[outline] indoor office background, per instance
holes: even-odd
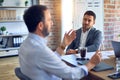
[[[95,12],[97,16],[96,21],[96,25],[95,23],[94,27],[102,31],[103,36],[103,40],[104,50],[108,50],[112,49],[111,40],[120,41],[120,36],[119,38],[120,32],[120,1],[118,0],[40,0],[40,4],[44,4],[47,5],[50,9],[51,10],[54,23],[51,34],[48,38],[48,45],[51,49],[55,50],[56,48],[59,44],[62,39],[65,32],[73,28],[73,29],[77,29],[82,26],[81,25],[83,13],[87,10],[91,10],[95,11]]]
[[[90,10],[88,9],[95,11],[95,12],[97,16],[96,25],[94,25],[97,29],[101,30],[103,34],[103,40],[104,50],[108,50],[112,49],[111,42],[113,40],[115,40],[120,41],[120,36],[119,38],[120,32],[120,0],[35,0],[36,2],[33,3],[36,4],[42,4],[46,5],[50,9],[52,16],[54,24],[52,28],[52,30],[50,34],[47,38],[48,42],[48,46],[53,50],[55,50],[60,43],[62,39],[65,32],[73,28],[74,29],[79,29],[77,28],[81,27],[81,23],[83,14],[85,11],[86,10]],[[0,80],[18,80],[14,73],[14,68],[17,66],[19,66],[18,59],[18,57],[10,57],[6,58],[0,58]],[[7,28],[8,32],[12,32],[17,33],[15,32],[24,33],[28,33],[28,32],[24,24],[18,23],[20,26],[17,25],[12,23],[12,22],[7,23],[9,24],[4,23],[0,23],[0,26],[4,24],[5,24],[6,28]],[[8,26],[8,25],[12,25],[13,26]],[[7,0],[3,0],[6,1],[8,1]],[[33,0],[31,0],[31,1],[35,1]],[[17,0],[19,1],[21,0]],[[10,1],[12,0],[9,0]]]

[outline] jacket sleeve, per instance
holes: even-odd
[[[77,30],[76,33],[76,39],[74,40],[73,41],[67,48],[66,51],[70,49],[78,49],[78,48],[80,44],[80,40],[81,32],[81,28]]]
[[[67,47],[66,51],[68,51],[70,49],[74,49],[75,44],[75,40]]]

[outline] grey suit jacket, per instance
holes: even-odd
[[[102,41],[102,32],[98,30],[95,29],[97,28],[91,28],[91,30],[89,32],[87,37],[85,46],[87,47],[87,51],[90,52],[92,52],[98,50],[99,47]],[[77,30],[76,33],[76,39],[68,46],[67,50],[70,49],[78,49],[79,45],[80,45],[80,41],[81,33],[82,32],[81,28]]]

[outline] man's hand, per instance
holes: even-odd
[[[100,52],[101,51],[96,51],[96,52],[92,57],[88,63],[86,65],[88,69],[89,70],[90,70],[95,67],[95,66],[101,62],[101,58],[102,56]]]
[[[70,30],[67,34],[66,32],[63,39],[63,43],[62,41],[61,45],[66,47],[67,46],[76,38],[76,31],[74,30]]]
[[[64,52],[65,47],[69,45],[76,37],[76,32],[77,31],[71,30],[67,33],[65,33],[62,43],[60,44],[56,50],[61,56],[62,54],[63,56]]]
[[[77,54],[78,53],[78,49],[72,50],[74,49],[69,49],[66,53],[66,55],[73,54]]]

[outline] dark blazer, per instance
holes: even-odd
[[[95,29],[97,28],[91,28],[91,30],[89,32],[87,37],[85,46],[87,47],[87,51],[89,52],[93,52],[97,50],[98,50],[99,47],[102,41],[102,32],[98,30]],[[80,41],[81,33],[82,32],[81,28],[77,30],[76,33],[76,39],[67,47],[67,51],[69,49],[78,49],[79,45],[80,45]]]

